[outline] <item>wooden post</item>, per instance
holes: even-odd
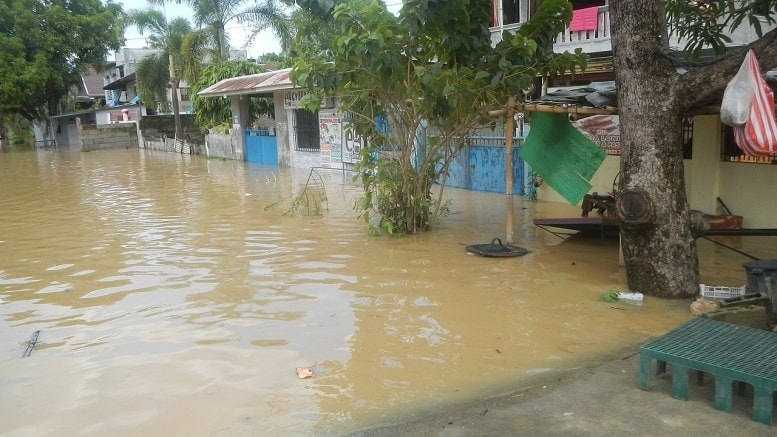
[[[512,160],[513,142],[513,138],[515,129],[514,116],[515,97],[511,96],[508,100],[505,127],[505,143],[506,147],[505,154],[505,168],[506,218],[506,244],[512,244],[514,239],[514,231],[513,184],[513,164]]]

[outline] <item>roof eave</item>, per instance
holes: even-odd
[[[254,88],[245,90],[223,91],[210,92],[206,89],[197,93],[198,96],[203,97],[222,97],[239,96],[252,95],[271,94],[277,91],[284,91],[298,88],[292,84],[281,84],[270,87],[263,87],[259,89]]]

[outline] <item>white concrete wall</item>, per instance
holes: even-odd
[[[777,196],[774,188],[777,184],[777,166],[771,165],[720,161],[720,196],[734,215],[743,215],[743,227],[750,228],[777,228]]]
[[[718,205],[716,199],[720,196],[719,187],[721,165],[721,128],[718,115],[694,116],[693,135],[693,148],[691,160],[684,160],[686,193],[690,207],[708,214],[715,214],[720,213],[717,209]]]
[[[274,125],[276,133],[276,137],[278,154],[278,162],[279,166],[292,167],[292,158],[291,154],[292,148],[292,135],[289,114],[290,111],[284,107],[284,91],[274,92],[274,106],[275,116]]]

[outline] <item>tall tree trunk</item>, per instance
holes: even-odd
[[[226,42],[226,34],[225,27],[221,24],[216,25],[217,38],[217,42],[220,59],[218,61],[220,64],[229,60],[229,56],[228,49]]]
[[[176,73],[174,59],[172,52],[172,50],[168,49],[169,71],[171,90],[171,100],[173,113],[174,117],[175,137],[176,142],[182,139],[181,130],[181,124],[178,91],[178,86],[179,80]]]
[[[668,44],[666,37],[665,1],[659,0],[612,0],[610,5],[612,25],[613,60],[616,76],[622,142],[621,173],[623,191],[619,200],[618,214],[624,222],[621,231],[623,250],[629,289],[654,296],[678,298],[697,295],[699,282],[697,248],[690,229],[689,208],[685,191],[682,145],[681,119],[685,110],[684,96],[678,96],[677,89],[680,77],[668,56]]]

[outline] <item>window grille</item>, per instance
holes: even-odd
[[[293,130],[295,138],[296,150],[301,151],[311,151],[316,152],[320,150],[320,135],[318,119],[318,111],[312,112],[305,109],[295,109],[293,120],[294,121]]]
[[[693,133],[693,117],[685,116],[682,121],[682,129],[683,151],[683,159],[692,159]]]

